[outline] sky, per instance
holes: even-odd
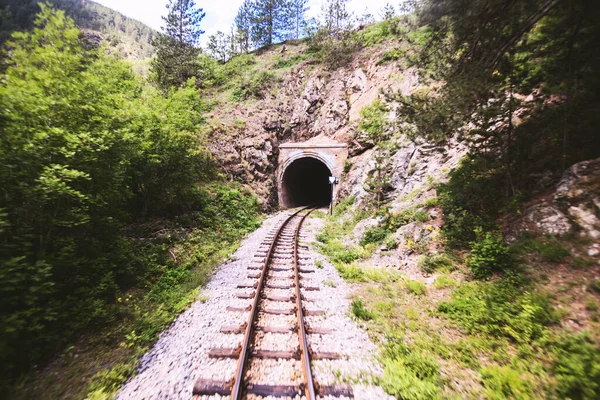
[[[163,23],[161,16],[166,14],[168,0],[93,0],[96,2],[113,9],[129,17],[136,19],[159,31]],[[206,14],[200,25],[205,32],[200,44],[205,44],[208,36],[218,31],[229,32],[232,23],[243,0],[196,0],[196,5],[204,10]],[[357,15],[361,15],[366,7],[379,20],[380,11],[387,2],[391,3],[397,8],[400,0],[350,0],[347,7]],[[319,14],[323,0],[309,0],[309,17],[314,17]]]

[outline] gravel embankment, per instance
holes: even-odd
[[[266,220],[261,227],[244,241],[231,260],[221,265],[210,282],[200,295],[209,300],[197,302],[179,316],[169,328],[163,332],[154,347],[143,358],[137,375],[125,384],[115,399],[192,399],[192,389],[196,378],[228,380],[235,374],[236,360],[216,360],[208,357],[208,352],[215,347],[235,347],[242,339],[242,334],[223,334],[219,332],[222,325],[241,325],[248,314],[225,311],[227,306],[247,306],[251,300],[237,299],[234,295],[240,291],[235,285],[248,280],[248,266],[255,263],[254,256],[265,235],[287,216],[288,212],[281,212]],[[350,290],[331,265],[309,247],[301,249],[300,256],[322,261],[323,268],[315,268],[315,273],[305,274],[310,285],[319,286],[321,291],[304,292],[311,302],[306,302],[306,308],[325,310],[325,316],[308,317],[311,327],[332,328],[334,333],[326,335],[309,335],[310,346],[315,350],[340,352],[345,358],[339,360],[318,360],[313,362],[313,370],[316,378],[323,384],[350,383],[353,387],[356,399],[393,399],[380,388],[369,384],[374,376],[381,374],[381,369],[372,357],[377,353],[377,346],[371,342],[367,335],[348,315]],[[322,221],[317,218],[308,218],[305,223],[301,244],[307,244],[313,241]],[[220,396],[203,396],[203,400],[221,399]],[[272,343],[273,348],[279,348],[278,343]],[[311,260],[302,260],[309,265]],[[281,335],[273,335],[270,340]],[[327,280],[330,286],[322,283]]]

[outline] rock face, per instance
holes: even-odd
[[[345,67],[332,71],[323,66],[305,61],[280,74],[281,82],[266,92],[263,98],[241,103],[225,102],[220,104],[209,118],[208,146],[221,168],[232,178],[242,183],[258,196],[265,210],[271,210],[277,206],[276,177],[279,144],[289,142],[303,142],[322,134],[339,142],[348,142],[352,155],[362,154],[374,145],[360,141],[360,135],[357,129],[361,109],[382,95],[380,90],[390,88],[408,94],[417,87],[417,77],[412,70],[403,71],[394,63],[382,64],[378,63],[385,49],[381,49],[375,53],[357,53],[354,61]],[[406,163],[414,159],[415,145],[407,144],[407,149],[397,153],[391,167],[394,171],[394,179],[398,187],[403,185],[401,174],[407,169]],[[304,52],[303,46],[286,46],[286,55]],[[265,59],[284,56],[277,50],[271,50],[262,55]],[[402,168],[396,168],[396,163],[402,164]]]
[[[573,231],[579,232],[582,236],[586,236],[596,241],[600,241],[600,158],[575,164],[565,171],[553,195],[545,198],[542,202],[529,207],[525,212],[525,219],[533,223],[536,228],[543,233],[561,235]]]

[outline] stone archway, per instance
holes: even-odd
[[[298,143],[287,143],[279,145],[279,159],[277,175],[277,184],[279,205],[282,209],[315,203],[320,204],[329,204],[330,189],[327,177],[332,175],[338,177],[342,174],[344,163],[347,157],[348,153],[346,144],[336,142],[328,138],[314,138],[306,142]]]

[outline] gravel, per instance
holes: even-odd
[[[280,212],[265,221],[260,228],[246,239],[229,261],[220,266],[212,279],[199,295],[206,301],[195,303],[178,317],[168,329],[163,332],[154,347],[142,357],[140,368],[137,375],[128,381],[117,395],[115,399],[192,399],[192,388],[197,378],[229,381],[236,372],[236,359],[210,359],[207,352],[216,347],[235,347],[241,342],[243,334],[222,334],[219,329],[224,325],[239,325],[247,319],[248,313],[225,311],[228,306],[243,307],[251,304],[251,299],[238,299],[235,294],[251,290],[235,288],[238,284],[254,282],[247,276],[258,272],[247,267],[260,265],[260,258],[253,257],[259,249],[265,249],[265,236],[272,235],[279,224],[290,212]],[[371,384],[374,377],[381,375],[381,368],[373,358],[377,351],[376,345],[371,342],[367,335],[348,315],[350,290],[331,265],[311,249],[303,246],[312,242],[322,222],[319,218],[307,218],[301,236],[300,257],[309,257],[313,260],[301,260],[302,267],[314,269],[314,273],[303,274],[302,285],[320,286],[320,291],[304,291],[305,307],[310,310],[325,310],[325,316],[306,317],[311,327],[332,328],[334,333],[326,335],[308,335],[309,345],[315,350],[339,352],[344,358],[338,360],[316,360],[312,362],[314,374],[321,384],[335,384],[352,383],[355,399],[393,399],[380,388]],[[294,370],[297,362],[293,360],[257,360],[261,372],[252,372],[261,383],[283,383],[300,382],[301,378]],[[292,345],[297,346],[297,335],[261,333],[258,341],[260,348],[274,350],[292,350]],[[289,326],[295,321],[294,316],[274,315],[260,313],[260,325]],[[269,301],[269,305],[275,308],[289,308],[293,303]],[[292,290],[268,289],[271,295],[290,295]],[[290,277],[290,271],[271,272],[272,276]],[[229,398],[216,395],[197,397],[203,400]],[[313,261],[318,259],[322,261],[323,268],[315,268]],[[335,288],[321,284],[326,280],[334,282]]]

